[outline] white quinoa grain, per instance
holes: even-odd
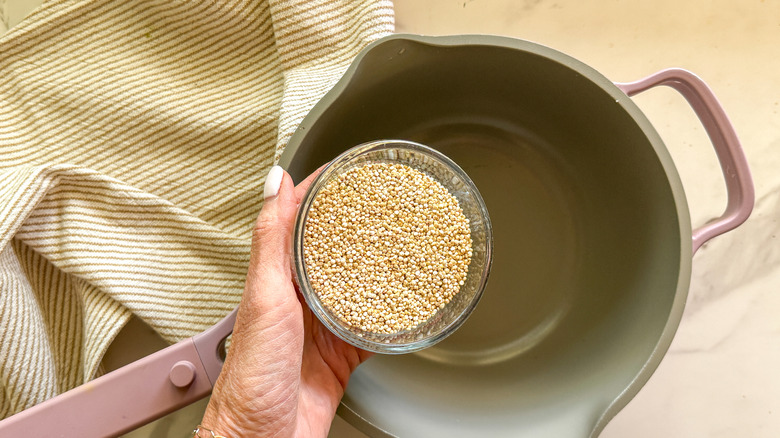
[[[304,261],[311,286],[328,309],[350,326],[377,333],[394,333],[412,328],[427,320],[448,303],[459,291],[465,280],[472,253],[469,223],[455,197],[429,175],[405,165],[388,163],[370,163],[349,170],[328,183],[318,192],[307,215],[304,232]]]

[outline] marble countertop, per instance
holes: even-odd
[[[517,37],[552,47],[584,62],[618,83],[635,80],[670,66],[692,70],[710,85],[728,114],[742,142],[755,180],[757,203],[750,220],[739,229],[711,241],[694,256],[692,282],[685,312],[674,342],[659,368],[633,401],[607,426],[600,438],[780,437],[780,200],[780,55],[780,2],[775,0],[659,0],[652,2],[636,0],[395,0],[397,32],[428,34],[486,33]],[[726,204],[725,186],[711,143],[687,103],[671,89],[653,89],[634,98],[667,144],[681,175],[695,227],[720,215]],[[331,437],[361,437],[342,422],[335,422]]]
[[[465,33],[483,33],[505,35],[541,43],[580,59],[616,82],[635,80],[667,67],[683,67],[701,76],[718,96],[739,135],[754,176],[757,202],[752,216],[744,226],[707,244],[694,258],[693,277],[685,313],[671,348],[650,381],[602,433],[601,438],[780,437],[780,243],[780,115],[780,55],[780,0],[659,0],[652,2],[636,0],[395,0],[397,32],[435,35]],[[672,90],[656,89],[634,98],[659,132],[675,160],[687,194],[694,227],[718,216],[726,205],[725,189],[719,167],[707,136],[684,100]],[[0,34],[20,19],[42,0],[0,0]],[[365,436],[337,417],[330,437],[356,438]]]

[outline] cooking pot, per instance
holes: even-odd
[[[560,52],[530,42],[494,36],[427,37],[394,34],[369,46],[358,56],[341,81],[312,110],[289,141],[279,163],[298,181],[351,146],[378,139],[395,138],[425,143],[449,156],[469,174],[483,195],[493,223],[495,245],[493,272],[481,303],[461,329],[439,345],[410,355],[374,357],[359,367],[351,379],[338,413],[369,436],[487,436],[578,437],[597,436],[607,423],[639,390],[661,361],[679,324],[690,281],[692,255],[705,241],[745,222],[755,200],[749,170],[733,130],[713,94],[700,79],[685,70],[666,70],[636,83],[614,84],[592,68]],[[710,136],[726,177],[728,205],[722,217],[692,232],[687,203],[677,171],[662,140],[629,96],[657,85],[671,85],[690,102]]]
[[[702,81],[685,70],[666,70],[634,83],[613,84],[591,68],[557,51],[524,41],[490,36],[427,37],[394,35],[370,45],[356,59],[343,78],[305,118],[285,149],[280,162],[298,180],[351,146],[377,139],[399,138],[428,144],[455,159],[477,185],[490,213],[495,243],[490,281],[479,306],[462,328],[438,345],[409,355],[373,357],[354,372],[338,413],[370,436],[505,436],[572,437],[595,436],[639,390],[659,364],[680,321],[690,279],[692,254],[706,241],[745,222],[755,201],[748,167],[733,129],[714,96]],[[1,421],[2,436],[117,436],[208,395],[220,373],[225,355],[224,344],[235,323],[236,309],[209,330],[154,353]],[[670,85],[688,99],[714,144],[726,181],[728,203],[723,216],[691,232],[687,204],[677,172],[661,139],[628,96],[657,85]]]

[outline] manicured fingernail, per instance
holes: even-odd
[[[266,178],[264,189],[264,199],[268,199],[277,195],[279,191],[284,173],[283,168],[275,164],[270,170]]]

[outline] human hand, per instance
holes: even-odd
[[[328,331],[312,313],[294,286],[290,252],[293,226],[298,205],[316,173],[295,187],[290,176],[278,166],[270,171],[266,181],[265,203],[255,225],[248,274],[233,333],[231,347],[201,424],[221,435],[232,438],[247,436],[312,437],[326,437],[350,375],[358,365],[369,357],[370,353],[349,345]]]

